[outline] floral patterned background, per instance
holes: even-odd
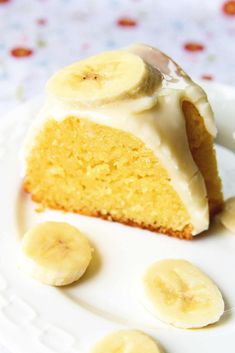
[[[201,78],[205,80],[214,80],[228,84],[235,84],[235,0],[209,0],[74,0],[0,0],[0,113],[6,112],[17,104],[41,92],[48,77],[58,68],[86,56],[105,49],[111,49],[123,46],[133,42],[144,42],[160,48],[178,61],[189,74],[196,78]]]
[[[0,0],[0,111],[2,115],[20,103],[41,92],[48,77],[58,68],[86,56],[105,49],[111,49],[124,46],[133,42],[144,42],[158,47],[167,53],[180,63],[187,72],[195,78],[218,81],[223,83],[235,85],[235,0],[92,0]],[[0,353],[7,352],[0,344]]]

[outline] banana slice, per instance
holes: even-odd
[[[181,328],[199,328],[218,321],[224,310],[224,304],[222,296],[216,285],[203,273],[189,262],[184,260],[172,259],[155,262],[148,270],[144,276],[143,282],[145,295],[145,302],[153,313],[161,320],[165,322]]]
[[[79,232],[76,228],[66,223],[54,222],[45,222],[36,225],[25,234],[22,243],[22,248],[21,267],[28,274],[46,284],[57,286],[67,285],[77,280],[83,275],[91,260],[92,254],[92,250],[86,237]]]
[[[127,331],[118,331],[108,335],[102,340],[98,343],[95,346],[90,353],[158,353],[162,352],[155,341],[145,334],[141,332],[137,331],[125,330]]]
[[[60,98],[67,100],[79,102],[86,105],[99,104],[103,104],[132,97],[140,96],[142,92],[147,92],[152,89],[158,76],[156,71],[151,67],[137,55],[123,50],[105,52],[73,64],[57,72],[47,83],[47,91]]]

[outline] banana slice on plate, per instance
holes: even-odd
[[[121,330],[108,335],[98,343],[94,347],[91,351],[91,353],[162,353],[156,342],[151,338],[142,332],[129,330]]]
[[[59,98],[78,102],[89,105],[96,104],[103,104],[124,99],[142,96],[143,91],[147,93],[153,89],[156,83],[160,81],[159,73],[137,55],[123,50],[116,50],[102,53],[83,60],[64,68],[56,73],[47,83],[47,92]]]
[[[29,230],[24,236],[22,243],[22,253],[20,267],[28,274],[46,284],[57,286],[66,285],[78,280],[85,272],[92,258],[92,249],[86,237],[80,233],[80,231],[74,227],[66,223],[58,222],[46,222],[38,224]]]
[[[176,259],[168,259],[159,261],[153,264],[146,272],[143,279],[144,293],[145,296],[144,301],[148,308],[162,321],[173,325],[180,328],[197,328],[209,325],[218,321],[224,311],[224,304],[222,296],[216,285],[202,272],[188,261]]]

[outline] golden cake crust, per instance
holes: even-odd
[[[160,226],[161,227],[155,227],[151,225],[147,225],[143,223],[134,222],[133,220],[112,216],[109,214],[104,215],[100,212],[94,212],[86,210],[81,210],[75,209],[70,211],[71,212],[87,216],[100,218],[109,221],[121,223],[130,226],[148,230],[156,233],[160,233],[180,239],[189,240],[193,240],[192,231],[192,225],[187,225],[180,231]],[[56,210],[60,210],[68,212],[66,209],[59,205],[55,204],[46,205],[46,206]],[[31,197],[34,202],[40,203],[43,201],[31,194]],[[25,192],[30,193],[30,192],[27,188],[27,183],[23,183],[23,188]]]

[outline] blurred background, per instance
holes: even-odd
[[[60,67],[97,52],[122,47],[134,42],[142,42],[158,47],[174,58],[193,78],[215,81],[222,83],[235,85],[235,1],[214,0],[67,0],[0,0],[0,110],[2,114],[20,103],[42,92],[45,82],[52,73]]]

